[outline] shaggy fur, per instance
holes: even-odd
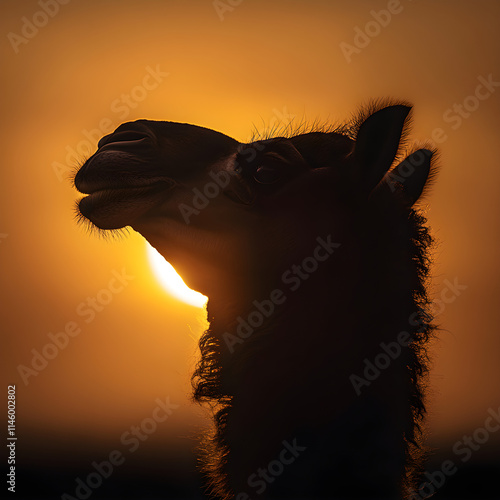
[[[292,466],[265,489],[264,497],[281,498],[343,498],[363,489],[359,484],[366,481],[365,498],[398,498],[406,496],[415,488],[423,458],[421,425],[425,414],[424,397],[428,360],[426,347],[434,329],[428,309],[429,303],[426,286],[429,275],[429,251],[432,241],[424,216],[414,209],[403,209],[394,202],[354,208],[353,220],[358,232],[358,241],[342,241],[344,255],[334,256],[297,292],[242,344],[230,349],[224,339],[224,333],[234,332],[234,326],[217,320],[226,317],[225,305],[235,302],[227,297],[211,297],[208,306],[209,328],[199,340],[201,356],[193,377],[194,400],[211,404],[214,414],[214,431],[203,443],[204,466],[212,493],[228,500],[241,491],[255,493],[246,483],[250,474],[277,456],[278,446],[269,446],[270,454],[256,450],[263,442],[301,436],[308,449]],[[402,330],[409,332],[412,341],[370,387],[361,389],[362,395],[343,404],[335,395],[339,388],[333,379],[341,374],[347,380],[352,373],[362,376],[364,357],[373,360],[380,351],[380,343],[394,341]],[[362,270],[358,273],[354,294],[343,304],[349,308],[339,311],[328,301],[328,293],[335,297],[339,270],[333,263],[355,248],[360,251]],[[282,399],[279,407],[269,407],[271,400],[290,387],[297,387],[297,399],[308,396],[312,412],[321,407],[331,424],[318,425],[296,412],[287,397]],[[367,346],[357,353],[351,366],[336,352],[340,337],[356,337]],[[373,448],[386,446],[393,451],[393,471],[377,470],[376,463],[383,458]],[[327,429],[337,423],[351,437],[357,435],[362,443],[340,442],[342,432],[329,435]],[[287,356],[281,356],[282,345],[275,339],[286,330]],[[315,331],[317,346],[311,349],[304,346],[304,339]],[[384,421],[389,414],[398,415],[392,429]],[[336,314],[350,314],[349,320],[336,325]],[[294,478],[309,475],[306,490]],[[332,212],[323,222],[324,234],[328,234]],[[361,412],[363,417],[351,427],[350,419]],[[364,462],[367,450],[374,455],[367,466]],[[246,318],[251,311],[241,309],[236,315]],[[337,375],[331,366],[346,363]],[[268,291],[278,286],[280,282],[267,282]],[[286,428],[292,432],[283,431],[283,420],[292,421]],[[356,128],[364,120],[360,118],[354,121]],[[307,257],[307,241],[297,243],[305,247]],[[349,136],[356,136],[351,124]],[[397,442],[402,454],[398,459]],[[322,359],[328,364],[318,367]],[[342,460],[349,465],[342,469]],[[277,371],[287,373],[284,378]]]

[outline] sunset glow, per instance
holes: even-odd
[[[166,291],[178,299],[186,303],[196,307],[203,308],[207,301],[207,297],[191,289],[187,286],[171,264],[167,262],[161,254],[148,243],[146,243],[146,248],[149,262],[157,279]]]

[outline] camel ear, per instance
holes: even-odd
[[[394,105],[382,109],[369,116],[361,125],[358,131],[354,150],[355,172],[355,180],[360,186],[361,190],[368,194],[374,189],[389,169],[397,153],[406,120],[411,108],[404,105]]]
[[[431,181],[434,173],[431,164],[431,160],[435,152],[427,149],[419,149],[410,155],[392,170],[385,175],[383,180],[383,184],[387,185],[392,193],[399,199],[402,204],[408,208],[414,205],[421,196],[425,186]]]

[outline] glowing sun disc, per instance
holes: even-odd
[[[146,243],[147,254],[151,266],[157,279],[166,291],[178,299],[193,306],[203,308],[206,304],[208,298],[200,293],[193,290],[187,286],[171,264],[167,262],[159,252],[148,243]]]

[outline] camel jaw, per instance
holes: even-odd
[[[166,181],[160,181],[149,186],[141,187],[102,189],[89,194],[81,199],[77,205],[78,213],[99,229],[110,230],[119,229],[133,224],[135,220],[143,216],[152,209],[164,202],[173,188],[173,184]]]

